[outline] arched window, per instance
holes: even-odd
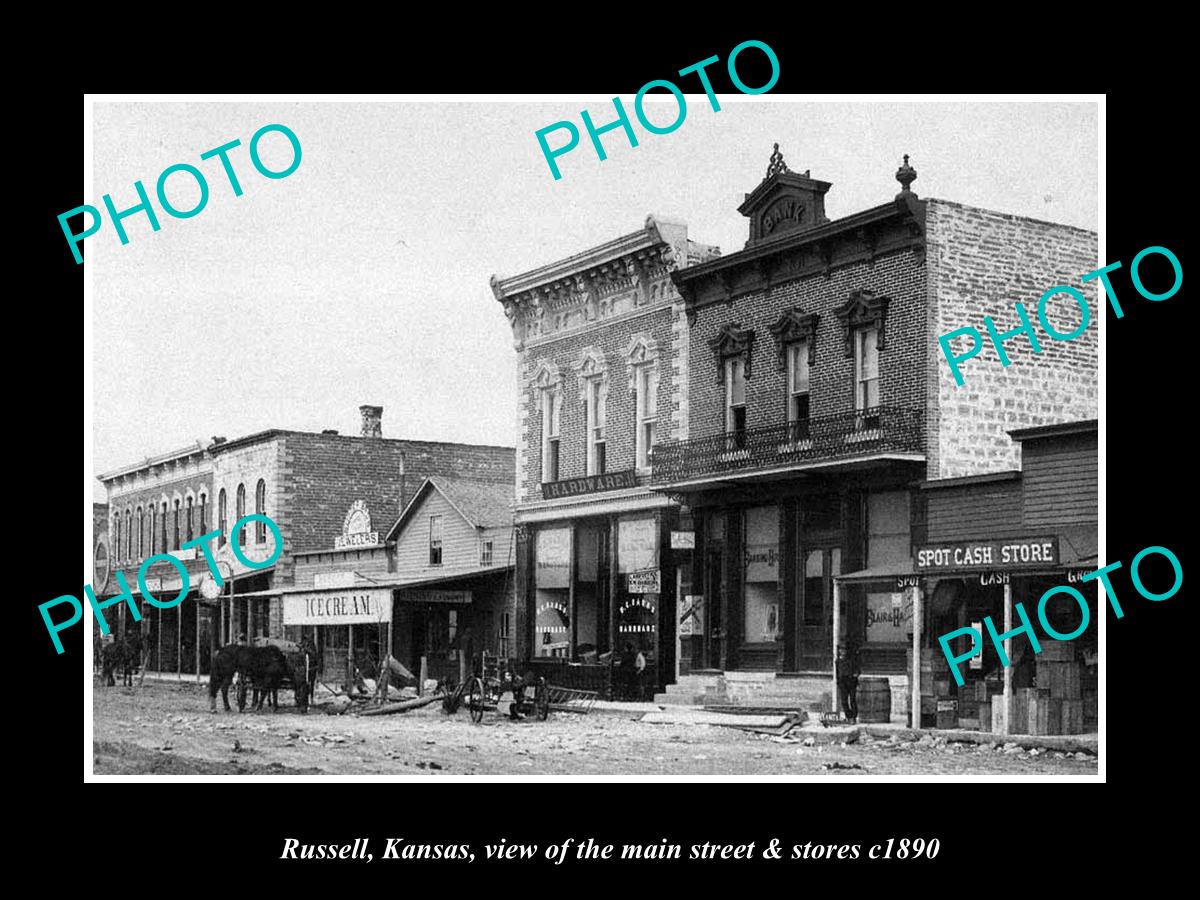
[[[150,554],[153,555],[158,552],[157,542],[158,524],[158,512],[156,504],[152,503],[149,506],[151,516],[149,533]]]
[[[186,540],[191,541],[194,537],[194,498],[189,495],[186,500],[186,517],[185,521],[186,525]]]
[[[207,533],[207,493],[201,492],[199,499],[199,532],[203,534]]]
[[[238,521],[245,516],[246,494],[244,484],[239,483],[236,494],[236,503],[235,512]],[[239,531],[239,546],[245,545],[245,532],[244,528]]]
[[[227,496],[225,488],[221,488],[219,492],[218,501],[218,527],[220,534],[218,540],[218,547],[222,546],[226,543],[227,527]]]
[[[173,538],[172,549],[176,550],[180,549],[180,500],[175,498],[173,506]]]
[[[133,538],[132,515],[132,509],[127,509],[125,515],[125,535],[126,539],[125,550],[125,557],[127,561],[133,559]]]
[[[137,511],[138,526],[137,533],[137,554],[139,558],[144,558],[145,554],[145,529],[144,510],[142,506],[138,506]]]
[[[260,515],[265,515],[265,505],[266,487],[265,480],[260,479],[257,484],[256,489],[255,512]],[[256,543],[265,543],[266,539],[266,526],[264,522],[260,521],[256,521]]]
[[[161,543],[160,550],[165,553],[168,549],[168,504],[164,501],[161,506]]]
[[[121,519],[119,511],[114,518],[114,526],[113,530],[115,539],[114,543],[115,551],[115,555],[118,561],[121,559]]]

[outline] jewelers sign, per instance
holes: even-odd
[[[392,591],[388,589],[363,589],[356,590],[287,594],[283,595],[283,624],[288,625],[334,625],[371,624],[392,621]]]

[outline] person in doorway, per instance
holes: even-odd
[[[839,705],[848,722],[856,723],[858,710],[857,701],[857,690],[860,671],[859,656],[857,648],[842,644],[838,646],[837,659],[837,680]]]

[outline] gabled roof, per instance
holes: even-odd
[[[425,479],[388,533],[386,540],[394,541],[406,521],[419,506],[430,491],[438,491],[472,527],[481,528],[506,526],[512,523],[513,488],[510,484],[437,476],[430,476]]]

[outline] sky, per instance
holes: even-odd
[[[143,213],[123,219],[130,243],[121,246],[111,220],[85,242],[87,276],[93,279],[93,464],[96,475],[218,435],[231,439],[270,428],[359,434],[361,404],[382,405],[384,437],[515,445],[516,359],[510,326],[488,285],[491,275],[512,276],[642,228],[647,214],[687,223],[689,237],[731,253],[744,247],[748,223],[735,209],[761,181],[776,141],[790,169],[831,183],[825,211],[832,220],[887,201],[900,189],[893,176],[906,152],[918,174],[915,194],[1098,230],[1098,113],[1096,103],[820,102],[783,96],[719,96],[720,112],[702,95],[688,95],[685,121],[672,134],[651,135],[634,120],[637,148],[618,129],[603,136],[608,159],[599,161],[580,122],[585,107],[599,126],[615,117],[610,97],[557,98],[535,102],[224,102],[95,102],[93,110],[93,206],[109,193],[118,211],[138,203],[133,182],[142,180],[162,226],[155,233]],[[201,169],[210,189],[206,207],[190,219],[167,217],[153,193],[160,172],[178,162]],[[252,166],[247,147],[258,128],[276,122],[290,127],[303,147],[300,166],[287,178],[265,179]],[[536,131],[560,120],[572,120],[582,133],[580,146],[557,159],[563,178],[554,180],[535,138]],[[235,139],[242,143],[228,154],[245,193],[236,198],[217,160],[200,161],[200,154]],[[292,160],[287,139],[274,132],[259,145],[265,166],[280,171]],[[180,210],[195,206],[199,189],[186,173],[168,179],[167,197]],[[649,117],[664,124],[676,113],[670,96]]]

